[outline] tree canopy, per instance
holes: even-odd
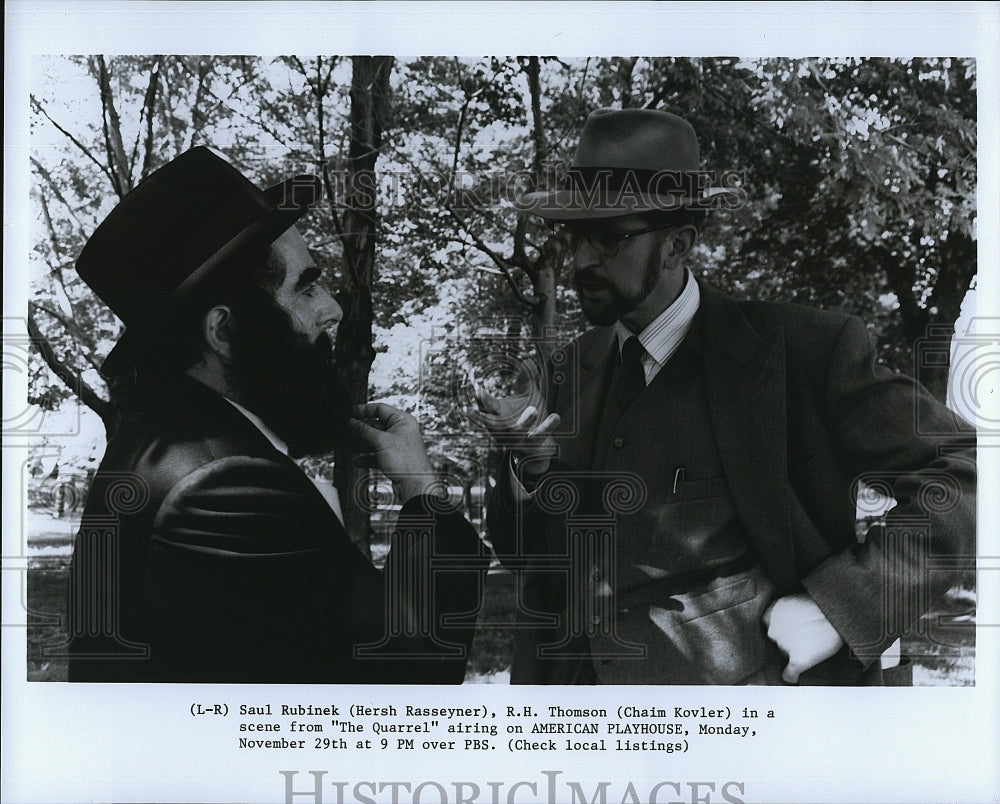
[[[337,357],[349,367],[355,395],[386,398],[418,412],[436,458],[466,480],[485,478],[484,444],[468,414],[469,374],[508,376],[524,355],[584,329],[567,279],[567,244],[538,219],[518,212],[514,199],[525,190],[550,186],[569,162],[586,115],[602,106],[660,108],[685,116],[700,136],[703,168],[739,172],[748,202],[738,209],[712,215],[697,249],[694,271],[736,296],[793,301],[859,314],[870,323],[883,363],[911,373],[914,343],[934,324],[952,324],[976,272],[976,65],[974,59],[686,58],[635,57],[572,59],[538,56],[472,59],[315,56],[311,57],[92,56],[39,58],[32,85],[33,246],[29,326],[38,350],[30,385],[31,401],[51,410],[72,395],[99,414],[110,432],[116,423],[115,394],[98,373],[100,362],[120,333],[120,325],[75,275],[74,261],[96,225],[140,179],[194,144],[210,144],[261,186],[304,170],[323,174],[328,198],[303,224],[307,240],[347,310]]]

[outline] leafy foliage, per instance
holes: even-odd
[[[694,267],[712,283],[738,296],[794,301],[857,313],[869,322],[886,365],[911,372],[913,344],[933,324],[951,324],[976,271],[976,64],[969,59],[609,58],[566,60],[544,57],[466,59],[427,57],[394,63],[377,157],[377,238],[372,277],[373,364],[369,390],[420,413],[437,459],[461,474],[482,473],[484,441],[467,437],[474,424],[457,398],[482,359],[475,345],[491,339],[511,355],[528,353],[528,338],[569,337],[583,328],[567,278],[566,244],[536,219],[519,215],[512,200],[529,188],[551,185],[569,162],[586,115],[599,105],[666,108],[687,118],[699,134],[705,168],[741,171],[749,203],[708,221]],[[301,169],[325,170],[332,193],[327,206],[304,220],[306,235],[334,287],[344,279],[349,197],[342,183],[350,166],[351,60],[331,57],[84,56],[40,58],[32,95],[33,236],[31,318],[52,349],[33,367],[32,401],[50,408],[77,392],[110,423],[112,394],[96,370],[121,328],[76,276],[71,266],[89,234],[122,194],[149,172],[195,143],[215,146],[262,186]]]

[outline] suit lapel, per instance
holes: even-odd
[[[214,424],[207,427],[209,442],[217,441],[221,444],[235,438],[248,456],[265,458],[287,465],[301,481],[298,485],[302,494],[330,513],[331,529],[329,533],[334,534],[338,528],[343,532],[343,526],[326,497],[291,457],[276,448],[258,427],[218,393],[191,379],[186,378],[179,384],[178,393],[189,399],[189,404],[177,404],[176,410],[187,411],[199,409],[207,414],[206,419]],[[223,452],[222,447],[214,451]]]
[[[295,474],[301,478],[301,492],[304,496],[313,498],[315,503],[322,506],[323,510],[329,512],[331,523],[331,536],[338,530],[346,532],[342,522],[334,510],[332,503],[294,459],[269,444],[274,452],[273,458],[286,464],[289,468],[294,469]]]
[[[779,330],[763,338],[749,323],[734,301],[702,285],[702,306],[705,324],[705,380],[709,411],[723,468],[735,507],[770,576],[779,586],[790,587],[796,583],[792,531],[788,502],[786,440],[786,389],[783,333]]]

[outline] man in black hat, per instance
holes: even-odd
[[[448,615],[466,615],[478,609],[483,558],[475,529],[442,500],[415,420],[389,405],[369,404],[354,410],[333,359],[332,341],[343,311],[318,281],[321,276],[295,223],[322,191],[318,178],[301,175],[263,192],[206,147],[185,152],[146,179],[112,211],[91,237],[77,262],[78,273],[127,326],[102,369],[109,376],[131,375],[136,389],[93,482],[74,550],[69,596],[70,680],[101,681],[461,683],[472,628],[447,626]],[[404,504],[384,573],[353,545],[342,523],[337,493],[305,475],[293,458],[324,454],[349,443],[392,479]]]
[[[533,213],[569,228],[577,297],[593,328],[552,358],[542,412],[527,397],[481,398],[496,439],[509,447],[509,468],[500,477],[489,506],[489,529],[495,551],[521,577],[520,614],[512,672],[513,683],[826,684],[890,683],[884,654],[954,581],[962,558],[975,555],[975,433],[913,381],[878,366],[864,326],[857,318],[792,305],[735,301],[697,279],[686,266],[706,210],[739,202],[735,190],[711,186],[700,169],[696,133],[682,118],[657,110],[595,111],[585,123],[566,190],[530,193],[523,199]],[[883,523],[856,537],[856,497],[862,487],[883,488],[896,502]]]

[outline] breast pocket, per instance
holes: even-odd
[[[623,533],[622,549],[632,563],[653,565],[676,575],[702,568],[712,558],[723,560],[736,557],[744,552],[745,548],[737,533],[737,519],[725,478],[719,477],[678,483],[675,491],[671,480],[662,481],[651,495],[650,502]]]

